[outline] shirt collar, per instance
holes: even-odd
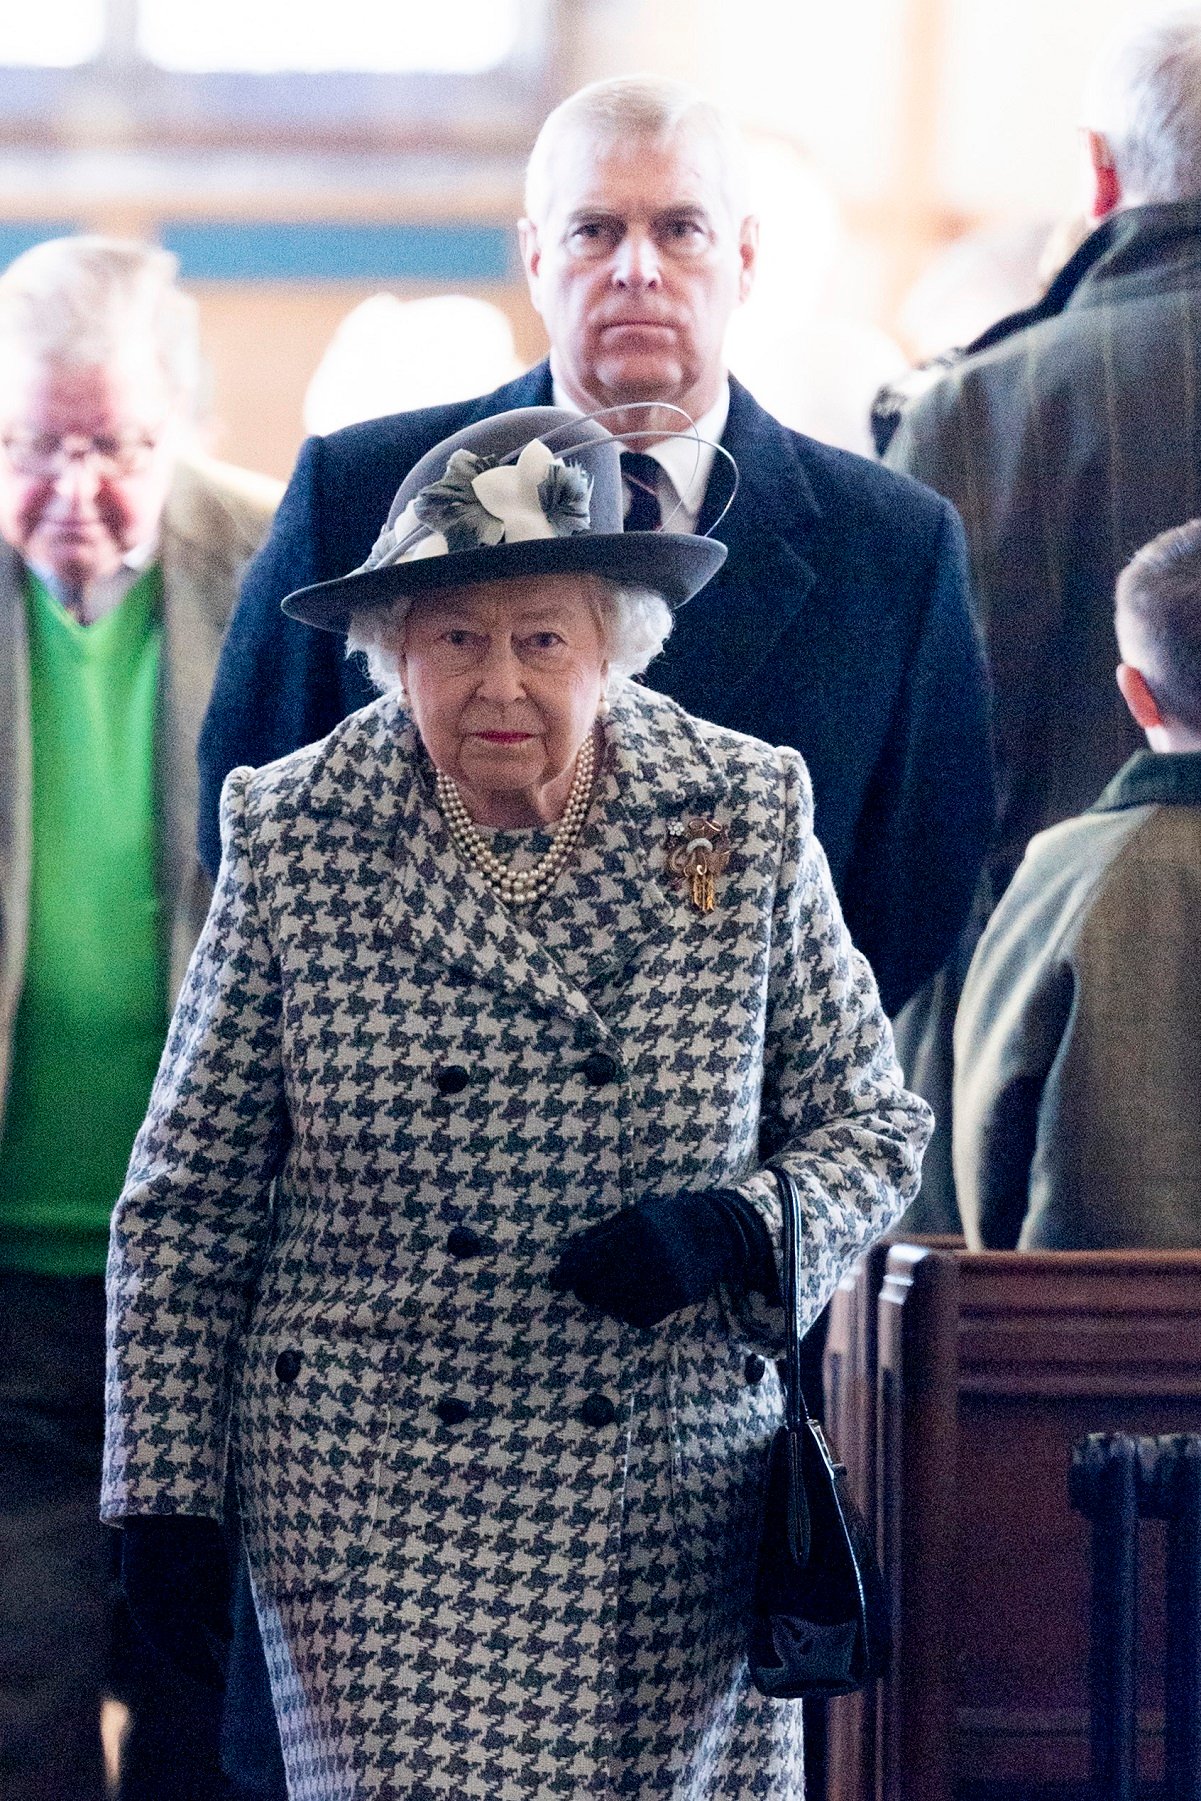
[[[697,437],[672,437],[644,447],[663,467],[686,513],[693,522],[699,515],[712,470],[715,453],[714,445],[720,441],[728,419],[730,396],[728,381],[723,381],[717,400],[695,423]],[[673,529],[670,517],[664,516],[665,529]]]
[[[690,524],[698,518],[709,481],[715,454],[714,445],[720,442],[727,423],[730,403],[729,380],[724,378],[714,405],[694,422],[697,438],[689,436],[671,437],[652,444],[635,444],[627,447],[649,454],[662,466]],[[553,406],[579,415],[582,410],[566,396],[556,377],[553,383]],[[672,521],[665,507],[663,524],[667,530],[686,530],[685,521]]]
[[[158,539],[154,537],[126,553],[119,568],[110,575],[92,584],[89,590],[89,612],[98,619],[116,608],[155,559],[158,551]],[[50,569],[31,561],[29,566],[45,588],[60,605],[70,609],[75,599],[74,594],[64,586]]]

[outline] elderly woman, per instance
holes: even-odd
[[[784,1160],[800,1180],[808,1213],[804,1289],[810,1314],[913,1193],[929,1115],[902,1086],[870,971],[849,943],[812,828],[809,786],[800,758],[703,723],[630,681],[662,644],[670,614],[720,566],[722,546],[690,535],[622,533],[618,446],[598,424],[540,408],[484,421],[432,451],[404,482],[368,566],[289,599],[290,613],[365,643],[390,691],[314,747],[226,783],[223,869],[116,1214],[110,1264],[110,1410],[103,1512],[144,1540],[156,1516],[188,1516],[173,1544],[200,1545],[220,1514],[230,1440],[291,1795],[313,1801],[378,1796],[801,1795],[800,1707],[766,1701],[748,1686],[743,1641],[765,1453],[779,1416],[778,1196],[766,1160]]]

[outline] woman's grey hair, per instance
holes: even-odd
[[[595,609],[611,677],[620,682],[643,672],[661,651],[671,631],[673,620],[670,608],[661,595],[644,588],[621,586],[596,577],[588,592]],[[347,655],[363,654],[372,681],[381,693],[404,694],[397,661],[398,648],[403,644],[403,626],[412,609],[412,599],[406,596],[389,607],[363,609],[352,616],[347,636]]]
[[[1193,519],[1158,535],[1138,551],[1119,576],[1116,591],[1116,622],[1124,659],[1138,667],[1165,718],[1201,732],[1201,519]]]
[[[550,202],[555,161],[565,141],[578,136],[603,148],[640,139],[661,142],[681,129],[706,135],[717,149],[724,196],[735,224],[740,224],[749,210],[749,183],[744,141],[736,124],[728,113],[685,84],[665,78],[635,75],[595,81],[574,93],[547,116],[529,156],[525,184],[525,215],[535,226],[545,218]]]
[[[1114,36],[1097,59],[1086,90],[1083,124],[1106,137],[1126,204],[1162,203],[1201,196],[1201,7],[1169,11],[1143,25]]]
[[[0,275],[0,361],[18,357],[73,367],[107,366],[148,345],[157,356],[173,400],[183,412],[194,411],[201,386],[202,370],[196,302],[177,287],[178,259],[161,248],[129,240],[85,235],[44,241],[18,256]]]

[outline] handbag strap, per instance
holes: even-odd
[[[792,1430],[799,1430],[809,1418],[809,1411],[802,1385],[799,1274],[802,1219],[799,1187],[793,1174],[780,1163],[770,1162],[767,1167],[775,1180],[781,1197],[783,1217],[783,1295],[786,1330],[786,1349],[782,1372],[785,1386],[785,1424]]]
[[[811,1547],[811,1519],[803,1472],[803,1441],[814,1430],[801,1378],[800,1280],[799,1276],[802,1217],[800,1187],[792,1173],[781,1164],[770,1163],[766,1166],[776,1180],[782,1203],[783,1293],[786,1329],[786,1352],[782,1370],[784,1393],[784,1430],[791,1474],[787,1484],[787,1528],[794,1562],[802,1569],[808,1565]]]

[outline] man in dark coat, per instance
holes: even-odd
[[[999,822],[979,907],[981,922],[1005,890],[1032,835],[1087,808],[1138,747],[1138,735],[1112,680],[1112,597],[1117,573],[1140,545],[1201,508],[1201,21],[1196,14],[1145,27],[1111,47],[1098,64],[1087,106],[1092,231],[1037,306],[995,325],[911,404],[895,409],[885,461],[935,488],[955,504],[966,524],[972,575],[993,681],[999,777]],[[949,1229],[957,1222],[948,1158],[950,1040],[960,976],[953,967],[902,1023],[900,1039],[907,1074],[940,1115],[940,1131],[926,1163],[917,1225]]]
[[[532,295],[552,339],[549,361],[481,400],[369,422],[305,444],[271,538],[249,573],[224,649],[201,745],[203,858],[215,868],[219,785],[232,765],[263,763],[319,736],[373,695],[363,670],[331,640],[282,617],[278,603],[290,590],[344,573],[364,560],[401,477],[432,445],[468,423],[508,408],[555,402],[581,412],[667,400],[682,409],[738,463],[739,490],[717,526],[733,485],[727,462],[680,438],[647,442],[648,413],[630,411],[625,434],[656,461],[631,483],[678,529],[715,528],[731,553],[723,573],[683,612],[648,681],[707,719],[802,751],[815,782],[817,825],[854,938],[873,964],[887,1009],[894,1012],[942,960],[963,922],[993,816],[984,670],[967,594],[961,527],[951,508],[918,485],[785,429],[724,373],[724,326],[754,276],[758,230],[743,201],[740,154],[721,115],[675,84],[636,80],[595,84],[550,115],[532,155],[521,243]],[[664,432],[679,429],[679,415],[660,415]]]

